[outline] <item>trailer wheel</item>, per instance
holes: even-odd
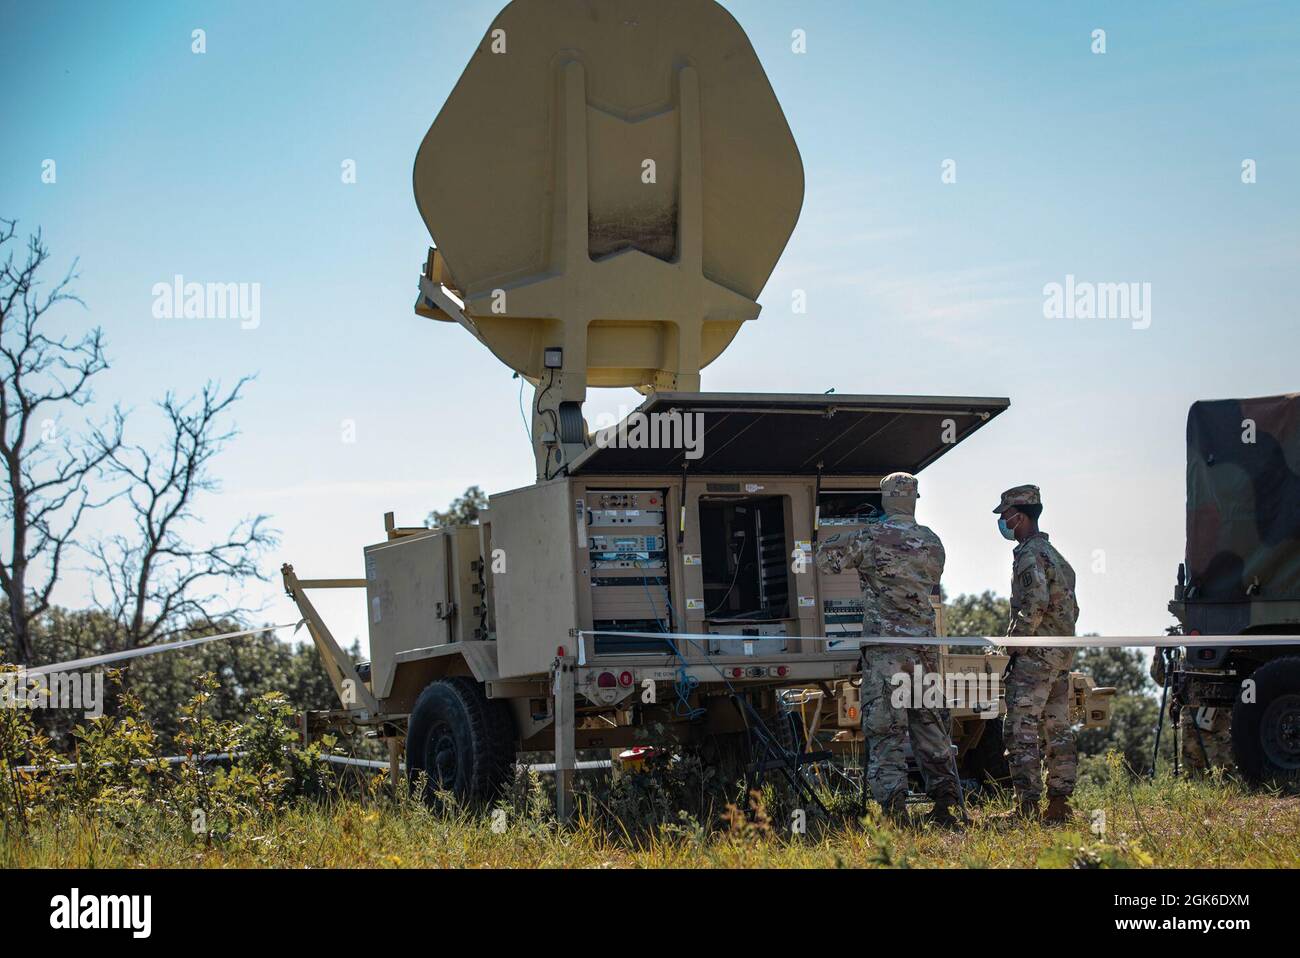
[[[1268,661],[1249,676],[1254,683],[1254,701],[1246,702],[1239,696],[1232,709],[1231,734],[1234,758],[1239,769],[1248,780],[1256,784],[1272,781],[1300,782],[1300,656],[1288,656]]]
[[[481,684],[469,677],[457,676],[435,680],[426,687],[416,701],[408,723],[406,750],[408,780],[414,791],[422,775],[426,776],[421,799],[433,806],[438,790],[450,791],[459,801],[469,804],[484,804],[496,799],[509,776],[515,759],[513,720],[504,701],[487,699]]]

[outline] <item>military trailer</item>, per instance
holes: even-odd
[[[1187,420],[1186,551],[1170,606],[1188,643],[1166,671],[1174,708],[1229,709],[1233,757],[1239,770],[1251,781],[1300,780],[1300,393],[1273,397],[1195,402]],[[1297,635],[1296,645],[1196,646],[1197,635]]]
[[[759,313],[758,299],[795,225],[803,197],[803,168],[791,132],[756,55],[736,21],[713,0],[514,0],[491,24],[418,150],[414,174],[416,202],[435,241],[423,266],[416,314],[462,327],[534,388],[531,431],[537,482],[493,495],[478,526],[404,529],[387,516],[385,540],[364,549],[364,579],[301,579],[286,565],[285,587],[298,603],[344,706],[338,715],[372,727],[389,742],[394,768],[404,745],[408,774],[472,799],[488,799],[510,772],[517,751],[555,751],[562,815],[576,751],[663,743],[700,746],[720,758],[741,753],[751,772],[808,761],[805,740],[849,748],[859,737],[855,679],[863,613],[857,575],[820,576],[812,559],[820,535],[859,528],[879,506],[879,479],[894,470],[921,472],[1007,408],[1006,398],[702,392],[699,375]],[[371,663],[354,669],[309,601],[312,588],[364,587],[369,611]],[[1002,755],[998,714],[998,683],[972,681],[953,701],[961,753],[993,769]],[[587,386],[636,388],[645,400],[613,427],[592,431],[582,413]],[[951,656],[944,665],[975,678],[1002,674],[1005,656]],[[1079,717],[1103,722],[1107,703],[1079,676]]]

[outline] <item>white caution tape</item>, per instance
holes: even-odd
[[[301,619],[298,623],[276,625],[188,639],[157,645],[133,649],[22,669],[21,674],[34,675],[71,671],[114,662],[192,647],[216,641],[291,628],[296,629],[304,623]]]
[[[248,753],[244,751],[232,752],[210,753],[197,756],[176,755],[153,758],[133,759],[128,764],[133,767],[151,768],[161,766],[172,766],[182,764],[203,764],[215,762],[234,761],[242,760]],[[319,760],[334,764],[385,770],[389,768],[389,762],[383,761],[359,759],[343,756],[325,754],[318,756]],[[42,771],[71,772],[78,770],[81,766],[76,763],[61,763],[49,766],[24,765],[13,767],[16,772],[36,773]],[[99,767],[114,767],[117,763],[110,761],[99,762]],[[401,767],[405,768],[404,762]]]
[[[389,762],[382,760],[371,760],[333,755],[321,755],[320,759],[327,762],[340,765],[386,771],[390,768]],[[610,760],[577,761],[573,767],[577,770],[590,770],[608,768],[613,764]],[[555,763],[517,763],[518,768],[544,773],[553,773],[556,769]],[[405,771],[407,766],[405,762],[399,762],[399,770]]]
[[[127,764],[134,767],[145,767],[172,766],[187,763],[204,763],[241,760],[247,756],[247,752],[235,752],[211,753],[199,756],[164,756],[156,758],[134,759]],[[389,762],[381,760],[368,760],[345,756],[325,754],[317,757],[321,761],[338,765],[384,771],[390,770]],[[12,767],[13,771],[21,773],[35,773],[49,771],[65,773],[77,771],[81,766],[76,763],[60,763],[49,766],[25,765]],[[612,767],[611,760],[578,761],[573,765],[576,770],[592,770]],[[519,763],[517,767],[542,773],[553,773],[556,769],[555,763]],[[113,767],[115,762],[106,761],[99,763],[99,767]],[[406,763],[399,761],[399,771],[406,771]]]
[[[154,768],[160,766],[172,766],[187,763],[204,763],[235,760],[246,756],[247,752],[223,752],[192,756],[164,756],[130,760],[126,765],[133,767]],[[33,773],[45,771],[64,772],[74,772],[83,767],[78,763],[60,763],[48,766],[29,765],[13,766],[13,771],[24,773]],[[105,768],[116,767],[117,762],[107,760],[97,763],[97,767]]]
[[[1124,636],[1042,636],[1024,637],[954,636],[932,637],[834,636],[806,636],[722,635],[705,633],[624,632],[612,630],[577,630],[577,636],[612,636],[694,642],[711,641],[731,641],[752,642],[781,639],[795,639],[803,641],[833,641],[851,645],[976,645],[1011,648],[1144,647],[1227,647],[1289,645],[1300,646],[1300,636],[1290,635]]]
[[[177,755],[152,758],[132,759],[127,764],[133,767],[154,768],[160,766],[172,766],[182,764],[202,764],[227,761],[236,761],[245,758],[248,753],[244,751],[232,752],[209,753],[196,756]],[[388,768],[388,763],[384,762],[356,759],[332,755],[320,755],[320,760],[336,764],[353,765],[371,768]],[[77,771],[81,766],[77,763],[61,763],[49,766],[26,765],[14,767],[14,771],[29,773],[44,771],[69,772]],[[118,763],[111,761],[98,762],[98,767],[113,767]]]

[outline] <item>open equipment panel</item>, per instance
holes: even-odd
[[[501,678],[547,673],[559,646],[581,634],[585,661],[616,657],[665,663],[822,653],[855,648],[861,629],[860,585],[854,571],[819,579],[814,560],[815,539],[852,534],[879,508],[879,477],[899,469],[918,472],[964,438],[1005,407],[1007,400],[962,398],[655,393],[633,415],[698,416],[703,441],[694,459],[681,448],[635,448],[594,444],[570,464],[569,475],[491,496],[488,548],[506,558],[507,571],[489,577]],[[699,641],[670,637],[699,634]]]
[[[585,511],[585,530],[593,628],[601,632],[595,638],[595,653],[668,652],[670,648],[661,640],[620,636],[612,633],[672,632],[672,593],[667,560],[666,489],[589,489],[575,503],[575,510]]]
[[[847,569],[840,573],[821,575],[819,582],[825,635],[832,638],[827,647],[836,648],[846,644],[855,644],[861,635],[864,612],[860,579],[855,569]],[[866,489],[859,483],[857,488],[823,489],[818,496],[819,538],[823,541],[837,536],[842,540],[849,540],[880,514],[881,496],[878,486]]]

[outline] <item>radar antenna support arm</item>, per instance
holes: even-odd
[[[582,415],[582,402],[563,399],[562,387],[563,374],[560,368],[551,367],[538,383],[533,406],[532,432],[538,480],[546,481],[566,473],[568,466],[587,446],[586,425]],[[559,350],[547,350],[548,354],[562,352]]]

